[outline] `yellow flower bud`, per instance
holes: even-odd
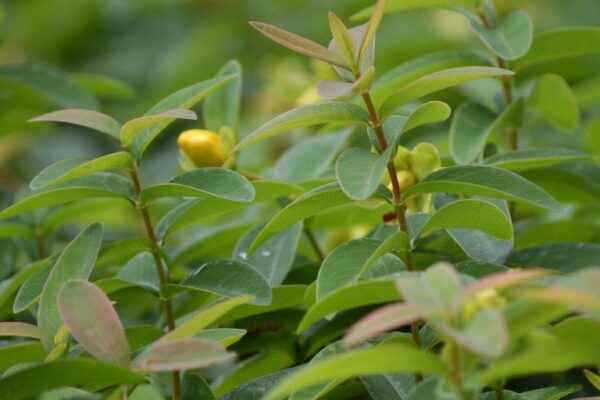
[[[436,147],[429,143],[424,142],[419,144],[410,152],[409,159],[410,168],[416,176],[418,180],[438,169],[441,167],[441,161],[439,153]]]
[[[398,146],[398,148],[396,154],[394,158],[394,165],[397,171],[404,170],[408,170],[409,168],[409,162],[410,150],[402,146]]]
[[[397,172],[397,176],[401,191],[403,192],[412,186],[416,183],[416,179],[415,175],[410,171],[402,170]]]
[[[462,315],[465,320],[469,319],[481,309],[487,307],[502,309],[506,306],[506,299],[498,294],[496,290],[492,288],[489,288],[478,293],[473,297],[466,300],[462,305]]]
[[[213,132],[207,130],[195,129],[182,132],[178,138],[177,143],[184,155],[197,167],[215,167],[222,166],[226,160],[226,155],[222,146],[220,136]]]

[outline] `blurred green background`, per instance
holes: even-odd
[[[275,44],[260,35],[247,24],[249,20],[266,21],[326,44],[330,37],[327,21],[327,10],[333,10],[346,21],[354,13],[374,2],[366,0],[10,0],[0,1],[0,64],[33,62],[55,67],[69,74],[94,73],[116,78],[132,87],[120,87],[100,101],[101,109],[122,121],[140,115],[164,96],[182,87],[213,76],[226,61],[233,58],[240,60],[244,68],[244,92],[241,136],[273,116],[311,98],[322,67]],[[14,189],[46,165],[68,157],[100,155],[111,150],[111,145],[102,137],[83,129],[25,123],[27,119],[41,113],[61,108],[25,85],[16,84],[0,74],[0,186]],[[473,36],[464,17],[444,10],[416,10],[386,16],[378,35],[376,64],[379,74],[412,57],[435,51],[459,48],[479,49],[486,52]],[[500,12],[505,13],[516,7],[525,9],[533,17],[536,31],[563,26],[600,26],[600,0],[495,0]],[[147,156],[146,175],[150,179],[162,179],[175,173],[177,169],[176,135],[183,128],[201,126],[201,122],[174,125],[153,147]],[[571,83],[586,79],[600,69],[599,57],[579,58],[576,66],[570,65],[567,78]],[[258,149],[245,157],[246,164],[259,168],[266,155]],[[86,76],[75,75],[79,81]]]

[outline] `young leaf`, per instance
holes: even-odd
[[[323,318],[333,313],[369,305],[377,304],[400,300],[400,296],[392,280],[374,280],[372,281],[361,281],[351,286],[343,287],[331,293],[311,306],[310,307],[298,326],[297,331],[299,333],[303,332],[313,324]]]
[[[208,329],[201,331],[194,336],[197,338],[219,342],[227,347],[239,341],[247,332],[247,331],[243,329],[227,328],[217,328],[213,329]]]
[[[193,111],[185,109],[174,109],[165,111],[158,114],[142,116],[143,117],[136,118],[127,122],[121,127],[119,135],[121,142],[124,147],[129,147],[136,135],[146,129],[159,124],[168,124],[176,119],[195,120],[197,119],[197,115]]]
[[[580,118],[580,111],[577,99],[564,79],[558,75],[549,74],[543,76],[537,81],[532,90],[527,102],[528,109],[534,110],[540,118],[549,121],[558,128],[564,131],[573,131],[578,127]]]
[[[21,286],[18,291],[13,304],[13,312],[15,313],[22,312],[38,302],[46,281],[51,271],[50,265],[49,267],[38,271],[27,279]]]
[[[182,323],[178,325],[176,329],[167,334],[161,341],[172,341],[189,338],[194,336],[202,330],[210,325],[224,315],[235,308],[252,300],[253,296],[243,296],[220,301],[196,313]]]
[[[460,106],[456,112],[450,128],[450,136],[449,143],[451,156],[457,163],[465,165],[470,163],[482,156],[486,141],[494,130],[496,126],[495,122],[497,119],[496,115],[484,106],[474,103],[465,102]]]
[[[504,59],[511,60],[525,55],[529,49],[531,45],[533,34],[533,24],[528,14],[522,10],[518,10],[513,12],[498,26],[488,30],[481,22],[474,20],[471,21],[471,27],[483,42],[498,56]]]
[[[116,152],[94,159],[74,158],[60,161],[47,167],[34,177],[30,184],[30,188],[35,190],[65,182],[91,174],[107,170],[118,169],[130,169],[133,165],[133,160],[130,154],[126,152]]]
[[[242,236],[236,245],[234,252],[235,257],[251,265],[260,272],[271,286],[280,285],[284,280],[294,260],[296,253],[296,249],[300,240],[302,229],[302,223],[297,223],[269,239],[264,243],[252,254],[248,256],[248,248],[262,227],[259,226],[252,229]]]
[[[351,103],[330,101],[305,105],[286,112],[280,115],[258,128],[243,139],[231,152],[234,153],[252,144],[272,136],[298,128],[308,126],[326,123],[337,122],[367,123],[370,119],[369,115],[363,108]]]
[[[409,103],[431,93],[464,83],[476,79],[506,76],[512,75],[513,72],[503,69],[491,67],[460,67],[440,71],[423,77],[408,84],[387,98],[382,104],[379,110],[382,118],[384,118],[401,106]]]
[[[235,133],[238,129],[239,114],[241,98],[242,82],[242,65],[236,60],[231,60],[224,65],[218,72],[216,77],[229,76],[234,76],[231,80],[223,86],[208,95],[204,101],[203,110],[203,119],[207,129],[214,132],[219,132],[222,127],[230,127]]]
[[[268,283],[258,270],[244,262],[233,260],[214,260],[203,265],[191,272],[186,278],[181,281],[180,286],[195,288],[228,297],[232,297],[248,295],[255,297],[249,303],[260,305],[270,305],[272,298],[271,290]]]
[[[569,27],[555,29],[539,33],[534,38],[530,49],[524,56],[513,61],[509,64],[510,68],[517,72],[525,68],[541,63],[567,57],[573,57],[582,55],[600,53],[600,28],[594,27]]]
[[[466,199],[453,202],[439,209],[425,225],[421,232],[421,236],[440,229],[476,229],[501,239],[508,240],[512,238],[512,225],[502,210],[494,204],[486,201],[474,199]]]
[[[119,384],[127,384],[134,385],[144,380],[143,376],[116,365],[89,359],[69,359],[26,366],[19,370],[5,376],[0,381],[0,400],[17,400],[31,398],[53,389],[70,386],[75,387],[93,383],[96,387],[101,388]]]
[[[483,164],[495,167],[509,170],[518,171],[541,168],[570,161],[587,159],[591,156],[580,151],[564,148],[543,148],[541,149],[527,149],[497,154],[488,158],[484,159]]]
[[[281,399],[296,391],[306,387],[333,379],[344,380],[357,375],[368,375],[384,373],[405,372],[422,372],[443,375],[447,373],[446,368],[440,360],[420,349],[403,345],[395,345],[389,344],[379,346],[374,348],[354,350],[328,357],[321,361],[307,366],[283,380],[266,395],[265,400],[272,400]]]
[[[138,356],[132,363],[132,369],[137,371],[146,372],[162,372],[178,370],[182,370],[197,369],[219,364],[229,361],[235,358],[235,354],[227,352],[225,348],[221,343],[204,339],[192,338],[172,341],[160,341],[151,345]]]
[[[305,38],[282,29],[266,23],[251,21],[250,25],[272,40],[296,52],[309,56],[346,69],[350,69],[349,64],[337,54],[329,50],[323,46],[317,43]]]
[[[374,8],[367,27],[364,36],[358,49],[357,61],[359,65],[365,53],[371,42],[375,37],[376,32],[383,17],[385,9],[386,4],[386,0],[378,0]]]
[[[53,267],[44,286],[41,296],[38,312],[38,325],[45,335],[52,338],[62,324],[62,321],[57,306],[57,298],[59,290],[64,283],[72,279],[87,279],[90,275],[95,263],[102,242],[103,234],[103,230],[101,224],[93,224],[84,230],[67,245]]]
[[[39,260],[24,266],[10,278],[4,281],[0,285],[0,307],[4,307],[8,301],[13,299],[14,294],[18,291],[25,281],[40,271],[45,269],[49,269],[56,260],[56,256]]]
[[[330,11],[328,15],[329,24],[332,35],[336,43],[336,47],[349,65],[356,65],[354,44],[347,28],[342,21],[337,15]]]
[[[145,204],[153,200],[164,197],[211,197],[240,202],[251,202],[255,197],[256,193],[251,183],[242,175],[230,169],[214,167],[196,169],[179,176],[173,179],[168,183],[154,185],[146,188],[141,192],[140,199]]]
[[[129,367],[130,357],[130,348],[120,320],[109,298],[97,287],[93,284],[83,280],[75,279],[67,282],[61,287],[58,293],[57,304],[58,310],[69,331],[81,346],[95,358],[125,367]]]
[[[82,109],[65,109],[41,115],[30,120],[32,122],[63,122],[86,127],[109,135],[118,139],[121,126],[118,122],[111,117],[97,111]]]
[[[136,93],[135,88],[123,81],[110,76],[88,73],[77,73],[70,76],[80,85],[94,95],[100,98],[110,98],[131,99]]]
[[[385,152],[380,155],[374,154],[366,149],[353,147],[343,152],[338,158],[336,164],[336,173],[339,184],[342,189],[347,196],[355,200],[366,200],[376,191],[386,170],[393,147],[391,145]]]
[[[197,83],[182,89],[174,93],[162,100],[150,109],[146,114],[149,116],[161,114],[169,110],[178,109],[189,109],[204,99],[207,95],[221,87],[236,77],[235,75],[227,75],[218,77]],[[139,159],[148,147],[153,141],[174,119],[168,119],[156,126],[146,128],[135,135],[130,147],[134,156]]]
[[[259,233],[251,245],[248,250],[250,254],[269,238],[300,221],[310,217],[324,210],[330,209],[351,202],[351,201],[336,184],[329,184],[313,190],[299,197],[276,214]]]
[[[456,166],[439,170],[427,176],[414,186],[408,189],[404,194],[404,199],[408,199],[417,195],[437,192],[463,194],[488,196],[546,208],[552,210],[560,210],[560,204],[546,192],[537,186],[523,178],[511,172],[497,168],[482,166]]]

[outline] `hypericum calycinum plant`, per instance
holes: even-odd
[[[600,243],[600,168],[589,154],[570,147],[548,147],[546,141],[576,143],[558,131],[577,131],[581,118],[596,112],[583,106],[564,78],[552,73],[560,60],[600,52],[599,28],[562,29],[533,35],[531,19],[521,10],[499,18],[491,1],[471,0],[436,1],[384,0],[354,16],[369,22],[349,29],[333,12],[328,15],[333,39],[327,47],[265,23],[252,23],[262,34],[295,51],[328,64],[335,79],[321,80],[317,89],[322,101],[306,104],[278,116],[247,135],[240,135],[241,67],[236,61],[227,63],[215,78],[184,88],[158,103],[145,114],[123,124],[98,111],[75,109],[55,111],[33,120],[71,123],[110,135],[115,151],[95,159],[67,159],[45,168],[0,214],[0,233],[14,244],[13,271],[0,285],[0,336],[13,337],[0,345],[0,399],[21,399],[47,395],[53,398],[210,400],[307,399],[364,399],[387,400],[558,399],[568,396],[596,396],[600,387]],[[438,5],[465,15],[475,33],[491,52],[453,51],[429,54],[376,74],[375,37],[385,13]],[[179,147],[181,171],[169,181],[150,184],[145,180],[145,150],[175,120],[196,120],[192,107],[203,100],[203,118],[163,146]],[[265,169],[246,171],[242,152],[256,142],[300,128],[310,131],[272,163],[267,159],[253,165],[270,165]]]

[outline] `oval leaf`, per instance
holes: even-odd
[[[365,149],[359,148],[350,148],[343,152],[339,157],[336,163],[336,173],[340,186],[346,195],[355,200],[366,200],[376,191],[381,181],[386,169],[393,148],[391,145],[385,152],[380,155],[375,154]]]
[[[483,42],[498,56],[507,60],[518,58],[526,54],[531,45],[533,34],[533,24],[531,19],[527,13],[521,10],[518,10],[513,12],[498,26],[488,30],[483,24],[476,20],[471,20],[471,27]]]
[[[65,109],[41,115],[30,120],[32,122],[63,122],[81,126],[96,130],[107,134],[115,138],[119,138],[119,132],[121,125],[111,117],[97,111],[82,109]]]
[[[216,77],[233,76],[231,80],[218,89],[212,92],[206,97],[203,107],[203,119],[207,130],[215,132],[219,132],[222,127],[226,126],[237,132],[238,127],[239,113],[241,99],[242,83],[242,65],[236,60],[231,60],[224,65],[218,72]]]
[[[136,135],[145,129],[161,123],[169,123],[177,119],[194,120],[198,119],[196,113],[190,110],[184,109],[175,109],[171,110],[168,110],[156,115],[148,115],[131,120],[124,124],[120,130],[119,136],[122,144],[125,148],[129,146]]]
[[[575,150],[564,148],[545,148],[541,149],[532,149],[520,150],[498,154],[485,159],[483,164],[505,169],[518,171],[541,168],[569,161],[580,160],[586,159],[590,157],[588,154]]]
[[[97,287],[93,284],[83,280],[72,280],[65,283],[58,293],[57,306],[62,319],[77,342],[89,353],[100,360],[110,362],[125,367],[129,367],[130,357],[130,348],[118,315],[108,297]]]

